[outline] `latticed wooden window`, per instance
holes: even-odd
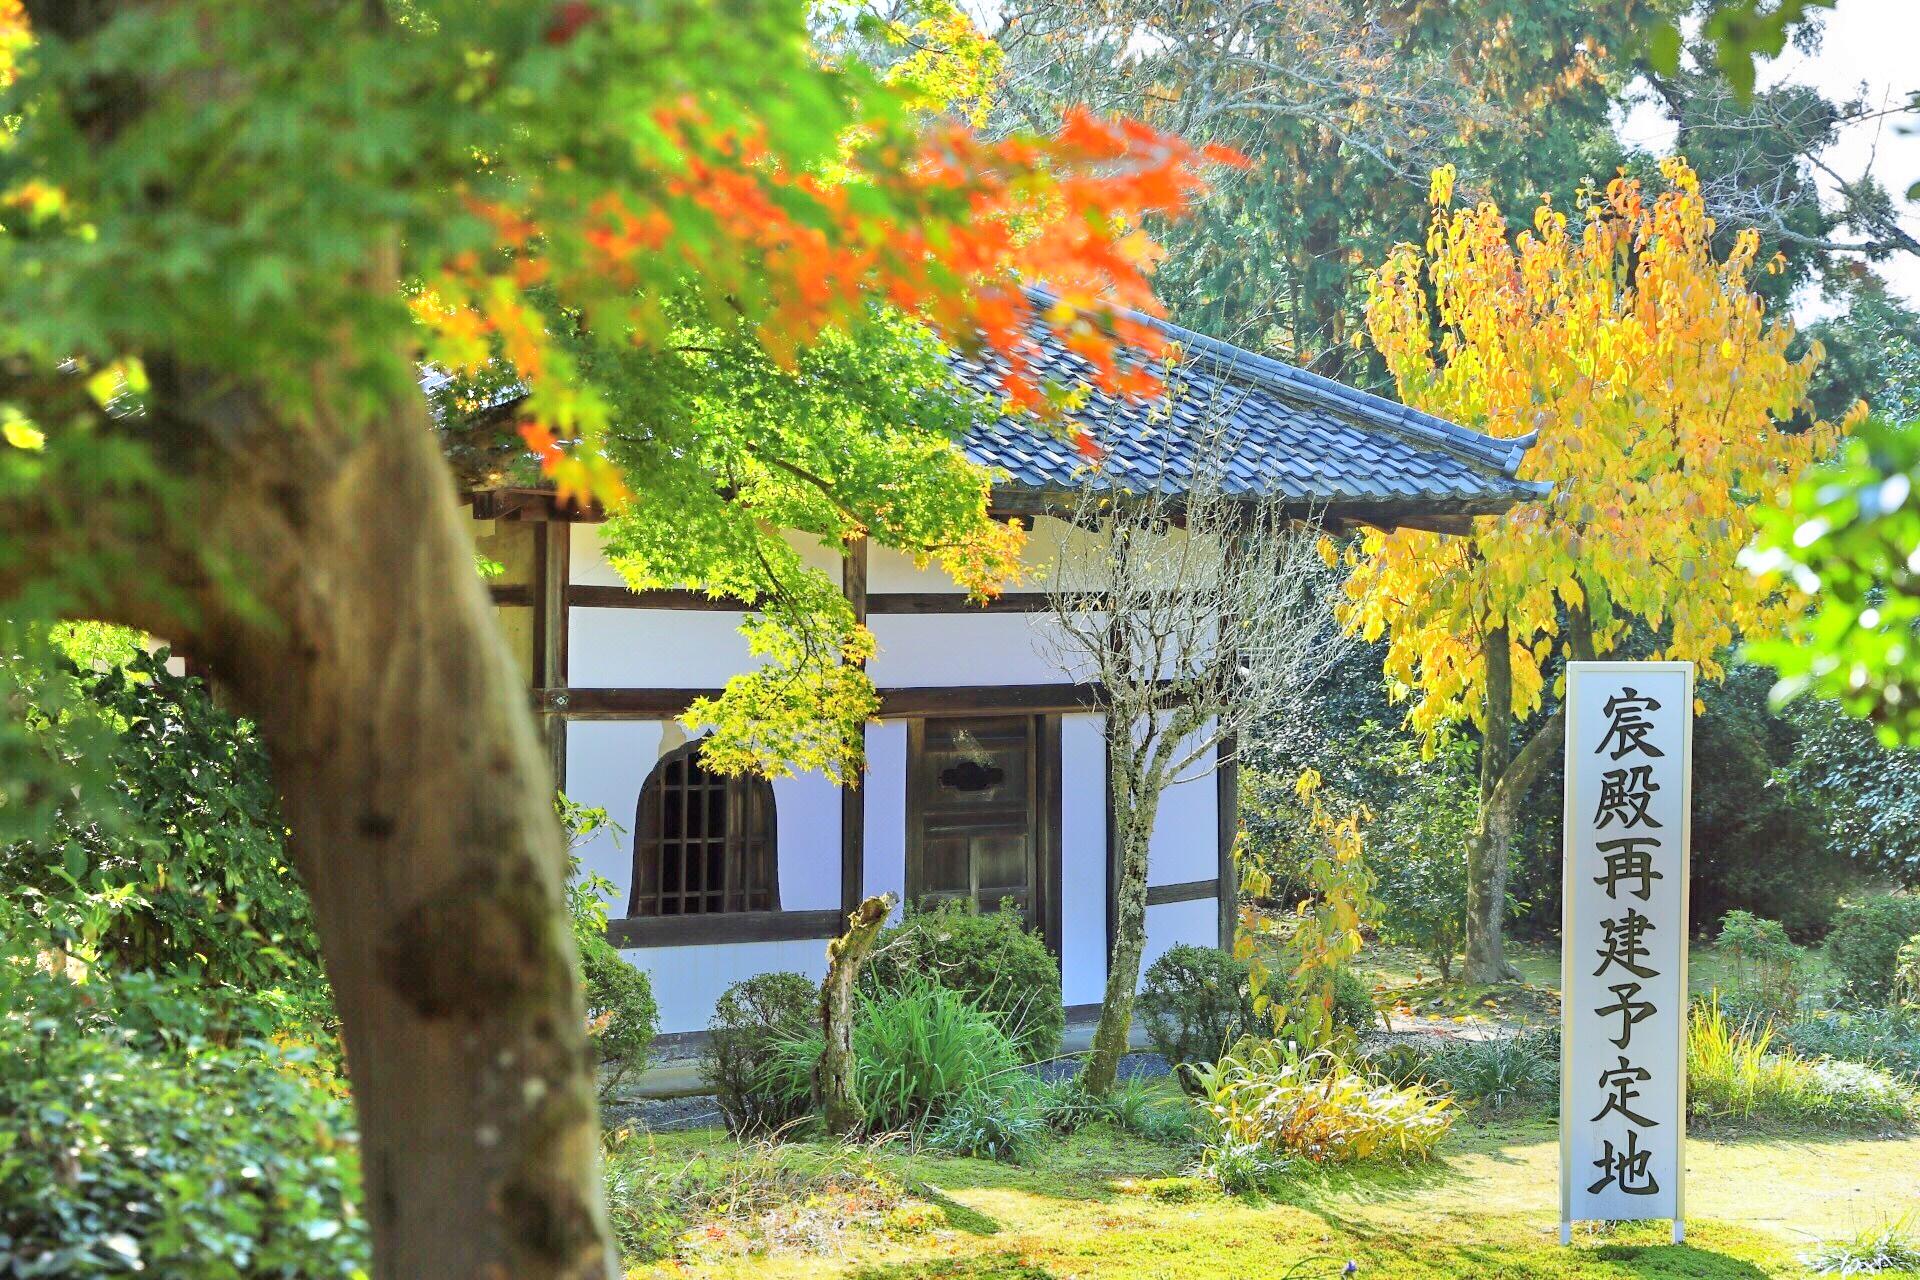
[[[778,910],[774,801],[771,783],[759,778],[731,778],[712,772],[699,761],[697,741],[676,749],[658,762],[641,791],[635,830],[635,869],[628,915],[642,917]]]

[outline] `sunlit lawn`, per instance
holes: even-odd
[[[1072,1277],[1154,1280],[1242,1277],[1280,1280],[1297,1261],[1321,1255],[1296,1275],[1331,1275],[1350,1257],[1367,1277],[1747,1277],[1804,1275],[1795,1255],[1818,1239],[1853,1233],[1920,1204],[1920,1139],[1697,1137],[1689,1143],[1689,1241],[1683,1248],[1667,1244],[1665,1223],[1582,1231],[1571,1250],[1557,1245],[1557,1146],[1551,1121],[1534,1119],[1456,1129],[1439,1160],[1416,1170],[1389,1168],[1302,1177],[1266,1204],[1225,1198],[1183,1173],[1181,1154],[1101,1131],[1058,1140],[1026,1167],[882,1150],[873,1166],[901,1182],[921,1215],[897,1212],[888,1228],[825,1233],[825,1248],[764,1247],[718,1231],[680,1260],[630,1274],[718,1277],[848,1277],[854,1280],[1065,1280]],[[659,1138],[658,1157],[670,1161],[734,1150],[726,1138],[711,1132]],[[811,1210],[831,1214],[830,1200]]]

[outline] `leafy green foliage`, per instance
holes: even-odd
[[[1333,1019],[1336,1026],[1347,1031],[1364,1033],[1374,1027],[1378,1019],[1378,1012],[1372,991],[1365,982],[1350,966],[1341,965],[1334,972],[1334,1000]]]
[[[136,1271],[209,1280],[365,1276],[371,1247],[361,1215],[358,1159],[345,1084],[311,1051],[245,1039],[223,1048],[174,1028],[167,1037],[135,1033],[129,995],[98,979],[81,985],[33,969],[12,954],[0,960],[0,1269],[10,1275],[117,1276]],[[177,991],[181,1002],[193,1001],[191,987]]]
[[[1796,803],[1809,806],[1818,818],[1832,856],[1850,862],[1858,871],[1920,888],[1920,749],[1885,747],[1870,726],[1826,700],[1802,697],[1786,708],[1786,719],[1797,734],[1792,753],[1780,773]]]
[[[1776,1038],[1804,1058],[1832,1058],[1875,1066],[1920,1087],[1920,1017],[1912,1012],[1864,1007],[1820,1010],[1776,1027]]]
[[[1471,742],[1451,738],[1426,758],[1411,741],[1401,740],[1391,746],[1391,803],[1374,810],[1376,817],[1369,829],[1370,858],[1379,871],[1376,894],[1382,904],[1380,924],[1383,939],[1415,947],[1438,967],[1443,979],[1450,978],[1453,961],[1465,941],[1467,905],[1466,851],[1476,826],[1478,789]]]
[[[1688,1107],[1691,1114],[1710,1118],[1768,1122],[1792,1122],[1858,1128],[1910,1128],[1920,1121],[1920,1092],[1880,1070],[1859,1063],[1836,1060],[1807,1061],[1790,1051],[1773,1049],[1774,1027],[1769,1020],[1758,1025],[1728,1017],[1715,1001],[1695,1004],[1690,1011],[1687,1030]]]
[[[851,1038],[854,1063],[854,1089],[865,1110],[870,1133],[908,1132],[922,1138],[941,1122],[949,1108],[969,1096],[1003,1100],[1024,1096],[1032,1081],[1023,1069],[1017,1046],[998,1017],[974,1006],[960,993],[927,979],[873,995],[863,993],[857,1001]],[[799,1107],[811,1094],[814,1068],[821,1056],[821,1035],[817,1029],[778,1041],[768,1075],[773,1092],[788,1107]]]
[[[1899,951],[1908,938],[1920,932],[1920,895],[1886,894],[1868,897],[1844,907],[1825,945],[1829,961],[1856,998],[1882,1003],[1891,997]]]
[[[605,877],[582,874],[575,851],[597,832],[613,825],[605,810],[581,805],[561,793],[556,800],[556,811],[569,838],[569,874],[566,891],[570,922],[579,955],[588,1026],[599,1062],[613,1065],[601,1082],[601,1097],[608,1096],[626,1076],[644,1071],[651,1045],[658,1031],[658,1009],[647,974],[624,960],[606,938],[607,903],[615,888]]]
[[[782,1044],[806,1035],[819,1018],[819,986],[802,974],[770,971],[732,984],[719,996],[701,1059],[701,1076],[713,1090],[730,1132],[756,1134],[778,1130],[805,1116],[812,1109],[811,1089],[794,1089],[772,1070]]]
[[[1920,742],[1920,566],[1911,555],[1920,542],[1920,498],[1912,492],[1920,471],[1920,430],[1875,419],[1860,428],[1834,461],[1811,469],[1794,484],[1788,507],[1763,509],[1758,517],[1759,539],[1746,564],[1765,581],[1788,582],[1816,599],[1817,610],[1791,627],[1783,637],[1750,643],[1751,657],[1776,669],[1783,678],[1775,696],[1785,701],[1806,691],[1837,700],[1849,713],[1873,721],[1885,743]]]
[[[973,1005],[995,1016],[1013,1037],[1025,1061],[1041,1061],[1058,1053],[1065,1022],[1059,964],[1039,934],[1027,930],[1018,911],[1005,907],[992,912],[979,912],[972,902],[949,902],[929,911],[910,912],[900,924],[881,932],[861,976],[862,989],[871,995],[909,988],[927,978],[953,990]]]
[[[1774,1017],[1791,1018],[1800,1003],[1801,983],[1798,973],[1805,961],[1805,953],[1791,942],[1783,925],[1736,909],[1723,916],[1716,946],[1732,959],[1734,968],[1733,1000],[1744,1008],[1759,1009]]]
[[[1920,1011],[1920,932],[1917,932],[1902,945],[1896,957],[1892,989],[1893,1002],[1902,1009]]]
[[[56,663],[31,673],[29,696],[71,698],[67,715],[42,722],[40,749],[52,755],[81,756],[77,766],[100,781],[96,789],[61,807],[44,837],[0,846],[0,892],[24,904],[30,918],[22,923],[46,943],[120,973],[143,971],[202,983],[210,1003],[245,1003],[253,994],[277,989],[289,1010],[322,1025],[333,1019],[304,888],[288,856],[266,753],[252,725],[215,705],[201,681],[168,673],[165,655],[90,643],[79,652],[126,659],[123,664],[82,671]]]
[[[1208,1135],[1201,1163],[1231,1191],[1256,1190],[1295,1159],[1317,1164],[1341,1164],[1373,1157],[1424,1160],[1451,1128],[1454,1118],[1448,1101],[1417,1085],[1396,1086],[1355,1071],[1325,1052],[1302,1055],[1290,1045],[1248,1037],[1212,1065],[1196,1071]]]
[[[1185,1087],[1193,1087],[1190,1068],[1213,1062],[1241,1036],[1252,1030],[1259,1022],[1252,1007],[1247,963],[1220,949],[1177,944],[1162,954],[1145,971],[1135,1007],[1153,1047]]]

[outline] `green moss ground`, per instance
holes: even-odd
[[[855,1231],[836,1236],[830,1249],[701,1256],[633,1271],[633,1276],[845,1277],[849,1280],[1229,1280],[1283,1280],[1294,1263],[1321,1255],[1296,1276],[1332,1275],[1350,1257],[1366,1277],[1764,1277],[1805,1275],[1794,1255],[1820,1239],[1848,1235],[1920,1206],[1920,1138],[1873,1140],[1816,1135],[1696,1138],[1689,1143],[1689,1242],[1680,1248],[1667,1244],[1665,1223],[1582,1232],[1571,1250],[1559,1247],[1556,1232],[1557,1145],[1551,1122],[1534,1119],[1457,1128],[1437,1161],[1417,1169],[1377,1168],[1304,1177],[1264,1204],[1226,1198],[1181,1174],[1181,1155],[1098,1130],[1057,1141],[1025,1168],[881,1149],[874,1162],[930,1207],[917,1228],[895,1235]],[[661,1159],[685,1159],[730,1148],[724,1135],[705,1132],[658,1139]]]

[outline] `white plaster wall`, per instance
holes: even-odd
[[[625,586],[624,581],[604,556],[602,535],[605,525],[594,523],[576,523],[571,525],[570,562],[570,582],[584,585]],[[815,536],[788,531],[784,539],[799,552],[804,564],[827,573],[837,584],[841,579],[842,558],[838,548],[824,544]]]
[[[610,608],[573,608],[571,612],[567,683],[580,688],[649,688],[694,689],[717,688],[752,664],[745,639],[737,632],[744,615],[736,612]]]
[[[1218,871],[1218,777],[1212,770],[1198,772],[1211,764],[1211,752],[1206,760],[1163,791],[1149,847],[1149,885],[1167,885],[1215,878]]]
[[[1105,761],[1104,717],[1096,714],[1069,714],[1061,718],[1062,977],[1064,1002],[1070,1005],[1098,1002],[1102,997],[1106,973],[1107,821],[1104,785]]]
[[[841,792],[827,776],[814,772],[773,781],[776,810],[777,860],[781,910],[789,911],[835,909],[840,906],[841,830]]]
[[[907,724],[903,721],[869,723],[866,728],[867,770],[863,783],[865,828],[864,838],[863,893],[868,896],[891,892],[903,905],[905,897],[905,845],[907,774]]]
[[[868,624],[876,636],[877,652],[868,669],[879,687],[972,686],[1066,683],[1088,678],[1086,664],[1060,654],[1047,640],[1058,630],[1057,620],[1047,612],[979,612],[939,615],[871,614]]]
[[[676,721],[574,721],[568,726],[568,796],[579,803],[606,809],[622,832],[602,831],[579,850],[583,871],[603,876],[616,886],[609,910],[616,919],[624,914],[631,889],[633,828],[640,789],[660,756],[689,740]],[[838,788],[823,775],[812,773],[774,781],[778,872],[783,910],[831,909],[839,906],[840,800]]]
[[[1208,947],[1218,946],[1218,903],[1215,897],[1193,901],[1148,906],[1147,911],[1147,940],[1143,955],[1142,972],[1171,947],[1180,943]]]
[[[661,1032],[704,1031],[710,1022],[716,1000],[730,984],[757,974],[785,970],[800,972],[816,982],[825,977],[827,940],[811,940],[623,950],[621,956],[648,973],[659,1010]]]
[[[631,834],[640,790],[649,771],[663,752],[687,740],[678,725],[657,721],[577,721],[569,724],[567,734],[567,793],[576,803],[603,808],[623,830],[618,836],[604,829],[578,850],[583,871],[603,876],[616,886],[609,912],[616,917],[624,915],[632,887]]]

